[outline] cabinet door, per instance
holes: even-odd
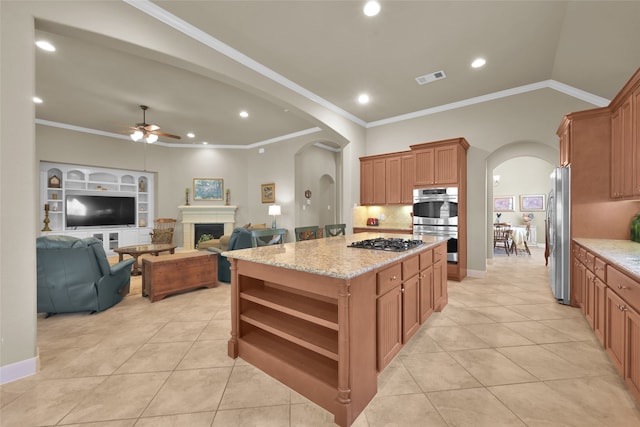
[[[418,275],[414,275],[413,277],[405,281],[402,286],[403,314],[403,343],[408,342],[411,337],[416,333],[420,325],[420,304],[419,285]]]
[[[578,256],[574,256],[572,266],[571,276],[570,280],[571,282],[570,297],[571,301],[571,305],[582,308],[583,306],[583,293],[584,281],[585,267],[580,261]]]
[[[378,205],[384,205],[386,202],[386,163],[385,159],[374,159],[373,164],[373,204]]]
[[[633,155],[634,151],[632,145],[632,110],[631,97],[613,112],[611,124],[612,128],[611,133],[611,198],[618,198],[630,196],[634,193]]]
[[[625,351],[625,312],[620,308],[625,306],[624,301],[608,288],[606,294],[606,306],[605,311],[606,315],[605,326],[605,349],[610,359],[621,375],[624,375]]]
[[[374,172],[373,165],[373,160],[361,160],[360,167],[360,205],[369,205],[373,204],[374,197],[373,193],[374,181],[373,176]]]
[[[595,306],[595,282],[596,278],[594,274],[589,270],[585,270],[584,290],[583,307],[583,312],[588,323],[594,330]]]
[[[439,147],[435,148],[434,154],[435,162],[435,175],[434,179],[436,184],[457,184],[458,170],[457,145],[451,145],[453,146]]]
[[[444,289],[443,289],[446,285],[446,264],[441,260],[434,262],[433,269],[433,302],[435,311],[440,311],[444,308],[445,302]]]
[[[593,326],[595,334],[604,347],[605,327],[605,318],[606,296],[606,285],[603,281],[596,277],[594,291],[594,304],[595,308],[594,319],[594,324]]]
[[[571,142],[570,134],[571,124],[570,122],[566,122],[566,123],[559,136],[560,136],[559,145],[560,143],[560,166],[566,166],[570,164],[571,160],[570,158]]]
[[[431,185],[435,183],[435,173],[434,169],[435,161],[433,148],[428,148],[415,151],[415,185]]]
[[[401,156],[401,171],[402,175],[401,180],[401,204],[413,204],[413,192],[415,177],[415,159],[413,154],[409,154]]]
[[[624,379],[631,392],[635,395],[636,399],[640,399],[640,315],[629,307],[626,312],[626,329],[625,340],[626,344],[625,371]]]
[[[633,195],[640,195],[640,86],[632,93],[632,105],[631,109],[632,113],[632,122],[633,132],[632,138],[633,160]]]
[[[402,201],[402,161],[401,157],[392,157],[386,159],[385,163],[386,173],[386,204],[400,204]]]
[[[429,265],[419,273],[419,285],[420,307],[420,323],[424,323],[434,311],[433,291],[434,287],[433,285],[434,281],[433,266]]]
[[[402,297],[401,286],[399,285],[377,299],[377,361],[378,371],[382,371],[384,368],[400,350],[402,345]]]

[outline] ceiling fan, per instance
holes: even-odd
[[[132,128],[134,131],[130,136],[133,141],[138,141],[144,138],[147,143],[153,143],[157,141],[159,136],[169,137],[170,138],[181,139],[180,136],[171,134],[164,132],[159,131],[159,126],[152,124],[146,124],[146,111],[149,107],[145,105],[139,105],[143,112],[143,119],[141,123],[136,123],[136,125]]]

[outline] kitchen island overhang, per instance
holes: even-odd
[[[381,365],[380,348],[389,337],[400,340],[405,316],[402,307],[417,307],[423,297],[432,304],[431,310],[441,310],[446,303],[446,241],[437,237],[415,236],[425,243],[402,253],[347,247],[358,240],[380,237],[407,239],[407,235],[372,233],[359,233],[350,235],[256,248],[225,252],[231,263],[231,337],[228,343],[228,356],[242,358],[334,414],[336,424],[349,426],[377,393],[377,374],[386,365]],[[419,294],[417,285],[424,279],[418,274],[418,259],[433,260],[432,253],[442,254],[444,248],[444,255],[444,282],[444,294],[435,308],[432,289]],[[404,294],[404,275],[410,275],[413,293]],[[390,312],[392,322],[385,321]],[[383,292],[387,302],[381,303]],[[392,348],[393,356],[400,348]]]

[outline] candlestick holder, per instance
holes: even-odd
[[[52,231],[49,226],[50,221],[49,214],[49,205],[47,204],[45,204],[45,217],[43,221],[44,223],[44,228],[40,231]]]

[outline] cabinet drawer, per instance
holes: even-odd
[[[586,263],[586,256],[587,252],[585,248],[580,247],[579,250],[579,258],[582,263]]]
[[[410,278],[414,276],[418,273],[419,269],[419,258],[416,254],[416,256],[402,262],[402,279],[403,281]]]
[[[607,278],[608,276],[607,284],[611,290],[612,290],[622,298],[625,302],[636,310],[640,310],[640,284],[628,276],[616,269],[610,266],[607,266]]]
[[[420,270],[424,270],[425,269],[433,264],[433,250],[430,249],[421,253],[419,256],[419,266]]]
[[[441,245],[433,249],[433,262],[445,261],[446,263],[446,250],[447,252],[446,244],[441,244]]]
[[[595,263],[594,272],[599,279],[606,283],[606,265],[605,261],[601,259],[596,257],[595,259]]]
[[[377,275],[377,291],[378,295],[382,295],[395,287],[400,285],[401,283],[402,266],[400,262],[392,266],[381,271]]]

